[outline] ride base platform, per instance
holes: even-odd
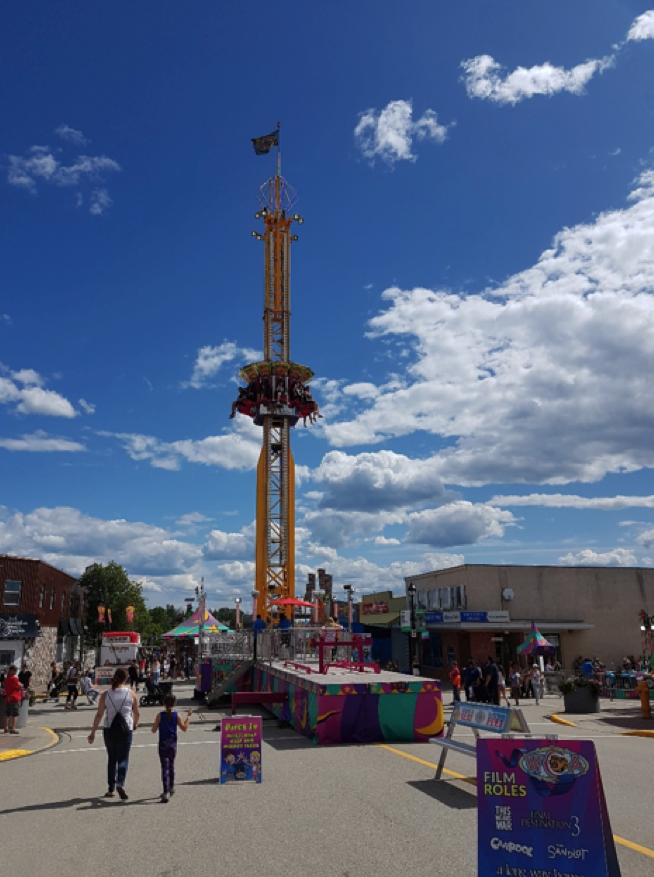
[[[443,705],[440,684],[435,680],[382,670],[378,673],[331,667],[322,674],[313,668],[311,674],[287,665],[285,661],[266,661],[260,660],[242,676],[233,690],[284,693],[286,697],[283,703],[266,705],[279,720],[292,726],[296,731],[319,745],[330,745],[342,743],[403,742],[428,742],[429,738],[442,734],[444,725]],[[212,670],[215,679],[225,678],[231,671],[233,663],[214,659]]]

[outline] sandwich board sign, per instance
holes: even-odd
[[[221,784],[240,781],[262,783],[262,718],[258,716],[239,716],[237,717],[224,717],[221,722],[221,741],[220,780]]]
[[[478,877],[621,877],[610,824],[594,743],[589,741],[522,738],[508,739],[478,738],[477,743],[478,834]]]

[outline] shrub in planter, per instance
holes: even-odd
[[[559,690],[563,693],[565,713],[576,713],[581,714],[599,712],[600,708],[600,687],[597,681],[583,677],[564,679],[559,684]]]

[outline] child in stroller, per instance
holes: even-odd
[[[173,681],[154,683],[152,675],[146,677],[145,682],[147,693],[140,698],[139,703],[142,706],[163,705],[164,697],[172,692]]]
[[[63,673],[59,672],[55,677],[54,673],[48,686],[48,692],[46,700],[51,698],[58,703],[61,692],[66,688],[66,679]]]

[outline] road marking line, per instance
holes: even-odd
[[[617,843],[653,859],[654,859],[654,850],[652,850],[630,841],[614,835],[614,841]]]
[[[6,750],[0,753],[0,761],[6,761],[22,757],[31,754],[31,750],[12,749],[14,750]]]
[[[385,744],[377,743],[376,745],[380,748],[384,749],[421,764],[432,768],[437,769],[438,765],[432,763],[389,746]],[[476,778],[468,777],[453,771],[444,768],[443,772],[454,778],[464,781],[471,784],[476,785]]]
[[[645,847],[613,834],[613,839],[617,844],[621,845],[654,859],[654,850]],[[413,761],[437,769],[437,765],[404,752],[389,746],[385,744],[377,743],[376,746]],[[446,773],[453,777],[464,781],[476,786],[476,778],[467,777],[444,768],[442,773]]]
[[[105,746],[86,746],[88,747],[73,749],[59,749],[56,751],[46,753],[49,755],[67,754],[81,752],[106,752]],[[220,745],[220,740],[212,740],[206,741],[179,741],[177,746],[200,745]],[[143,748],[154,748],[158,747],[158,743],[151,743],[147,744],[133,744],[130,749]]]

